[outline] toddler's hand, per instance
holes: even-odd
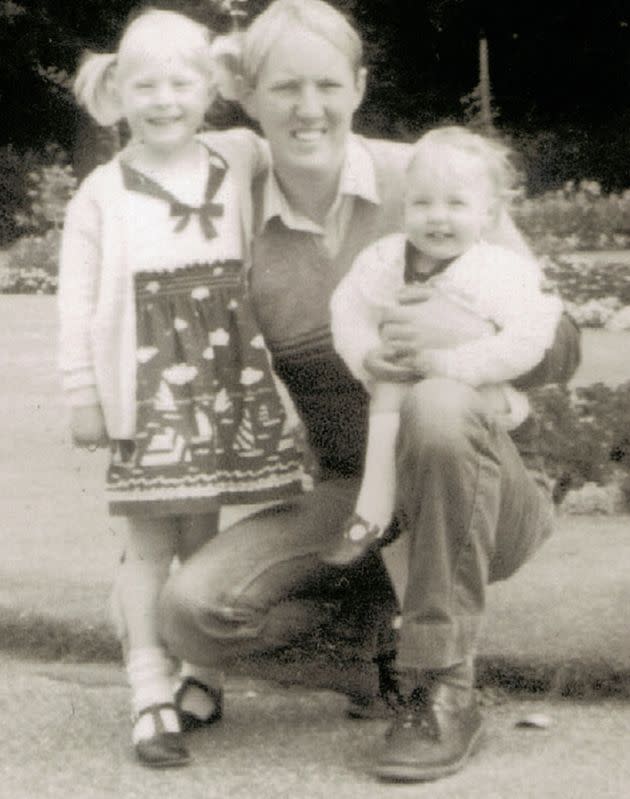
[[[395,350],[386,346],[382,346],[373,349],[368,352],[364,359],[363,365],[365,369],[375,380],[383,382],[399,382],[403,383],[417,380],[417,373],[408,365],[399,360]]]
[[[402,358],[401,362],[409,368],[414,370],[417,377],[427,378],[436,377],[451,377],[449,370],[449,354],[448,350],[442,349],[426,349],[416,354],[406,356]]]
[[[101,407],[97,404],[92,406],[82,406],[72,408],[70,424],[73,442],[78,447],[92,449],[98,447],[103,447],[107,445],[108,440],[104,417]]]

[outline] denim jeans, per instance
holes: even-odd
[[[478,392],[454,380],[430,379],[415,384],[402,405],[398,452],[398,495],[402,522],[410,534],[408,575],[397,648],[398,666],[420,670],[446,667],[472,656],[484,611],[486,587],[490,581],[507,578],[532,554],[552,530],[552,501],[543,479],[527,471],[508,433],[492,421]],[[389,619],[396,605],[379,556],[371,558],[357,568],[341,571],[324,566],[317,555],[339,532],[353,505],[358,487],[357,479],[330,478],[320,483],[312,493],[248,518],[215,537],[168,579],[161,599],[162,636],[173,653],[196,664],[225,664],[235,658],[281,647],[331,622],[330,597],[349,596],[345,608],[361,605],[355,622],[374,633],[370,643],[377,648],[383,610]]]

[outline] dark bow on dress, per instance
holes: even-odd
[[[208,201],[199,207],[192,206],[179,201],[171,201],[170,213],[171,217],[178,217],[179,219],[174,229],[175,232],[180,232],[186,227],[193,215],[198,215],[201,229],[208,240],[216,237],[217,233],[216,229],[213,223],[213,218],[219,218],[223,215],[224,207],[222,203],[216,203]]]
[[[209,173],[205,193],[205,200],[201,206],[193,206],[181,201],[155,181],[124,162],[121,163],[126,188],[146,194],[167,202],[170,206],[170,216],[178,218],[173,232],[181,232],[188,224],[193,215],[198,215],[201,229],[206,239],[212,239],[218,235],[213,220],[222,217],[224,210],[224,204],[212,201],[224,180],[227,170],[227,163],[216,153],[210,151]]]

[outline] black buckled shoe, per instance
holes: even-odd
[[[437,680],[432,684],[417,687],[398,709],[396,719],[387,733],[385,745],[372,770],[374,775],[384,781],[416,782],[434,780],[454,773],[461,769],[469,757],[480,744],[482,735],[482,718],[473,690],[464,691]]]
[[[178,711],[181,727],[183,731],[187,732],[202,727],[211,725],[221,720],[223,713],[223,706],[224,694],[223,689],[207,685],[194,677],[188,675],[182,681],[175,693],[175,705]],[[191,688],[195,688],[206,694],[214,708],[208,716],[203,718],[183,709],[182,705],[185,695]]]
[[[153,768],[163,768],[180,767],[190,762],[190,755],[184,743],[176,708],[172,703],[162,703],[149,706],[139,712],[134,721],[134,748],[138,759],[143,765]]]
[[[346,522],[343,528],[341,537],[329,548],[320,553],[320,558],[325,564],[337,567],[348,566],[358,561],[364,557],[371,551],[379,546],[385,531],[377,525],[372,525],[356,513],[353,513]]]

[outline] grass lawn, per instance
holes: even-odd
[[[0,350],[6,355],[0,409],[0,479],[5,489],[0,496],[0,538],[5,556],[0,564],[0,607],[30,609],[71,618],[80,613],[88,624],[102,620],[104,600],[121,546],[122,532],[107,515],[103,499],[103,477],[107,455],[103,452],[92,454],[71,449],[66,432],[66,420],[55,361],[55,301],[53,297],[0,295],[0,311],[3,321],[0,331]],[[628,360],[629,334],[586,331],[584,338],[584,360],[575,382],[585,384],[600,380],[615,384],[630,379]]]

